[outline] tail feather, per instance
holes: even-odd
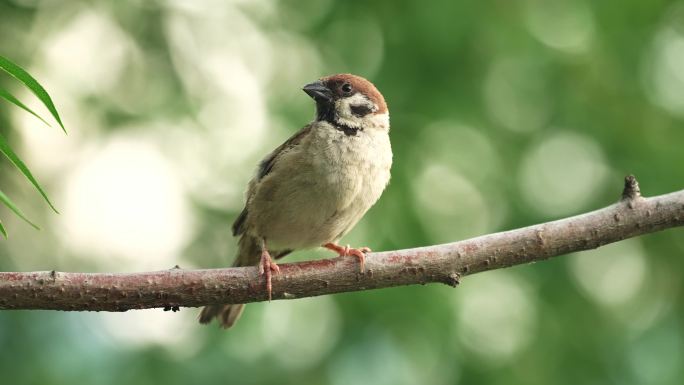
[[[202,324],[208,324],[214,319],[218,320],[220,327],[227,329],[233,326],[241,316],[244,309],[245,304],[223,304],[221,305],[210,305],[203,308],[200,313],[198,321]],[[240,239],[238,243],[238,253],[233,265],[234,267],[247,266],[252,266],[257,265],[260,259],[260,250],[258,240],[245,234]]]
[[[245,304],[235,304],[233,305],[211,305],[203,308],[199,316],[199,322],[202,324],[209,324],[215,317],[219,322],[220,327],[227,329],[234,325],[240,317],[244,309]]]

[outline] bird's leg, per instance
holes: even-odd
[[[325,243],[323,247],[336,252],[340,256],[354,256],[358,259],[360,266],[360,271],[363,272],[365,271],[365,254],[371,251],[371,249],[367,247],[355,248],[351,248],[347,245],[343,247],[334,243]]]
[[[280,273],[280,270],[278,266],[272,259],[267,249],[265,239],[261,239],[261,257],[260,262],[258,266],[258,271],[260,276],[265,274],[266,282],[266,288],[268,295],[268,300],[271,301],[272,297],[272,272]]]

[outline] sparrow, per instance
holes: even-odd
[[[232,266],[257,266],[259,275],[263,277],[269,300],[272,296],[272,274],[280,271],[275,261],[296,250],[320,247],[328,248],[341,256],[352,256],[358,259],[361,272],[364,271],[365,254],[371,250],[367,247],[353,248],[338,243],[377,201],[389,182],[392,154],[389,133],[390,126],[388,108],[383,96],[370,81],[352,74],[338,74],[325,77],[304,86],[303,90],[315,101],[316,108],[315,119],[270,153],[259,163],[255,174],[248,184],[245,207],[232,225],[233,236],[239,236],[237,256]],[[222,328],[231,328],[241,315],[245,304],[208,305],[201,310],[199,322],[206,325],[216,318]]]

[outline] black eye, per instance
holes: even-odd
[[[344,93],[347,94],[351,93],[353,89],[350,83],[344,83],[341,88]]]

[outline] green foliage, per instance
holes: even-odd
[[[42,188],[35,179],[30,171],[23,162],[16,154],[9,145],[5,137],[0,134],[0,151],[9,159],[11,163],[17,167],[20,171],[40,193],[51,208],[56,212],[58,212],[48,198],[46,194]]]
[[[0,201],[11,210],[18,216],[24,220],[32,226],[37,229],[39,229],[37,225],[36,225],[27,218],[24,214],[7,196],[4,192],[0,191]],[[3,230],[3,234],[6,235],[6,234]]]
[[[353,72],[371,79],[385,95],[391,115],[394,159],[391,183],[376,206],[342,242],[383,251],[448,242],[583,213],[618,201],[624,175],[635,173],[646,197],[684,189],[684,54],[684,3],[670,0],[617,2],[580,0],[472,1],[185,1],[141,2],[109,1],[72,2],[0,0],[0,53],[55,81],[71,112],[68,146],[59,132],[23,137],[32,168],[45,163],[50,180],[60,183],[60,226],[45,227],[39,241],[28,225],[11,230],[12,242],[0,242],[0,271],[37,270],[132,272],[155,269],[224,267],[230,263],[237,245],[228,228],[242,208],[242,192],[258,160],[311,119],[314,105],[299,88],[323,74]],[[458,289],[434,284],[248,305],[241,321],[229,332],[196,324],[197,309],[134,311],[119,314],[86,312],[0,311],[0,384],[124,384],[433,385],[482,384],[530,385],[625,384],[680,385],[684,376],[684,229],[672,229],[582,253],[464,278]],[[29,183],[8,183],[9,176],[23,182],[25,177],[3,162],[0,172],[1,190],[16,200],[35,189]],[[330,257],[326,251],[296,251],[282,262]],[[42,199],[32,199],[29,215],[56,217]],[[24,110],[0,108],[0,130]],[[16,151],[19,137],[2,131]]]
[[[58,123],[66,134],[66,130],[57,111],[51,98],[42,85],[27,72],[19,66],[8,59],[0,55],[0,69],[4,71],[24,84],[31,92],[35,94],[38,98],[49,111],[53,117]]]
[[[40,120],[48,126],[50,126],[50,124],[35,112],[24,104],[11,94],[7,90],[0,88],[0,96],[8,101],[13,104],[28,112]]]
[[[18,80],[34,93],[52,115],[59,124],[66,134],[66,132],[58,113],[51,98],[43,86],[22,68],[5,57],[0,56],[0,69]],[[30,182],[40,194],[54,212],[58,212],[50,201],[47,195],[29,169],[13,150],[5,137],[0,134],[0,152],[4,154],[9,160]],[[0,97],[21,108],[33,115],[49,126],[51,126],[45,120],[15,97],[7,90],[0,88]],[[0,191],[0,201],[18,216],[37,229],[39,228],[26,217],[23,213],[10,199],[7,195]],[[7,233],[1,222],[0,225],[0,232],[7,238]]]

